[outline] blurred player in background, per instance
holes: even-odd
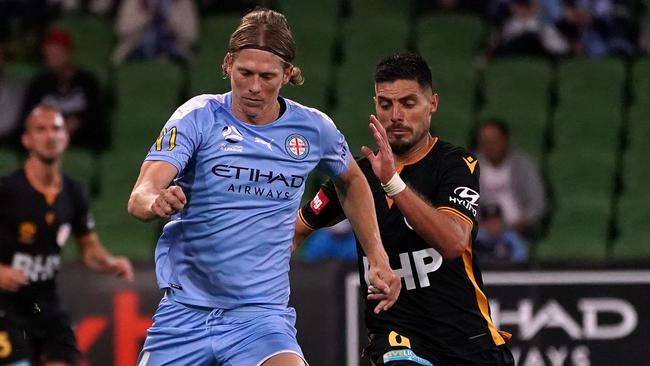
[[[29,360],[35,365],[76,365],[80,359],[69,317],[63,309],[57,291],[56,277],[60,266],[60,253],[70,233],[75,236],[83,263],[92,270],[115,274],[129,281],[133,281],[133,271],[130,262],[125,257],[114,257],[102,246],[94,229],[94,223],[85,194],[79,184],[61,173],[61,160],[68,143],[68,136],[62,115],[54,108],[38,105],[27,117],[22,142],[29,154],[24,167],[0,178],[0,275],[0,364],[27,365]]]
[[[383,313],[373,313],[374,301],[366,301],[366,323],[371,343],[366,351],[374,365],[474,365],[514,365],[513,358],[505,343],[509,335],[498,331],[492,323],[479,269],[472,248],[477,229],[476,218],[479,196],[479,168],[476,158],[461,148],[440,140],[429,133],[431,117],[438,107],[439,96],[432,90],[431,70],[420,56],[410,53],[392,55],[378,63],[375,74],[375,105],[377,117],[371,116],[370,130],[378,146],[376,154],[367,147],[361,148],[365,158],[358,162],[371,187],[382,240],[390,259],[391,265],[404,281],[405,286],[393,308]],[[298,245],[312,230],[336,223],[343,213],[332,182],[326,182],[314,198],[299,211],[294,246]],[[358,248],[362,293],[367,291],[367,258],[362,248]]]
[[[156,247],[157,284],[167,292],[156,311],[138,365],[304,365],[305,361],[295,335],[295,311],[289,307],[289,260],[296,216],[309,172],[316,168],[331,176],[344,210],[349,218],[369,259],[372,297],[380,300],[375,311],[386,310],[398,297],[400,281],[390,270],[387,256],[381,244],[371,195],[365,178],[349,154],[345,139],[325,114],[279,96],[280,88],[288,83],[300,85],[302,81],[301,70],[292,64],[295,54],[295,44],[284,15],[267,9],[256,9],[245,16],[231,37],[223,65],[224,75],[230,78],[232,91],[224,94],[197,96],[178,108],[166,124],[143,164],[129,201],[129,213],[142,220],[171,216]]]

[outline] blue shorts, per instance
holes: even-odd
[[[293,353],[305,359],[296,339],[295,320],[295,309],[289,308],[278,310],[251,306],[232,310],[211,309],[182,304],[164,296],[153,317],[153,323],[147,333],[147,337],[138,359],[138,366],[186,365],[199,366],[225,366],[260,365],[271,357],[281,353]]]

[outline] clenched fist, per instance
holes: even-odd
[[[160,190],[151,206],[151,212],[159,217],[166,218],[175,213],[183,209],[187,201],[185,194],[179,186],[172,186],[161,190]]]

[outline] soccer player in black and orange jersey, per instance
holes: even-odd
[[[377,117],[371,116],[369,128],[378,146],[378,151],[374,152],[367,147],[362,148],[363,158],[358,162],[372,190],[382,241],[390,258],[391,268],[403,278],[403,289],[394,307],[377,315],[372,310],[375,302],[369,294],[365,314],[370,343],[366,351],[374,365],[442,365],[449,366],[514,365],[513,357],[505,344],[510,335],[498,331],[492,323],[479,269],[471,247],[477,231],[476,215],[479,197],[479,166],[476,158],[461,148],[433,137],[429,131],[431,117],[438,107],[439,96],[432,89],[431,72],[425,61],[417,54],[403,53],[388,57],[378,64],[375,75],[375,104]],[[294,248],[313,230],[342,220],[342,212],[332,183],[326,182],[311,202],[300,209]],[[361,286],[364,296],[369,290],[365,280],[367,264],[363,251],[358,246]]]
[[[22,138],[22,142],[29,154],[24,167],[0,178],[0,281],[0,365],[37,365],[54,366],[73,365],[79,362],[79,354],[68,316],[62,308],[57,291],[56,277],[60,263],[60,253],[70,233],[75,235],[83,263],[93,270],[112,273],[128,280],[134,279],[131,263],[125,257],[114,257],[102,246],[94,230],[94,223],[88,207],[88,203],[78,183],[63,175],[60,169],[62,155],[68,143],[68,136],[62,115],[55,109],[39,105],[28,116]]]

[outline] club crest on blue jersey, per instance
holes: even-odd
[[[299,134],[290,134],[285,141],[285,149],[289,155],[295,159],[300,160],[306,158],[309,152],[309,144],[306,138]]]

